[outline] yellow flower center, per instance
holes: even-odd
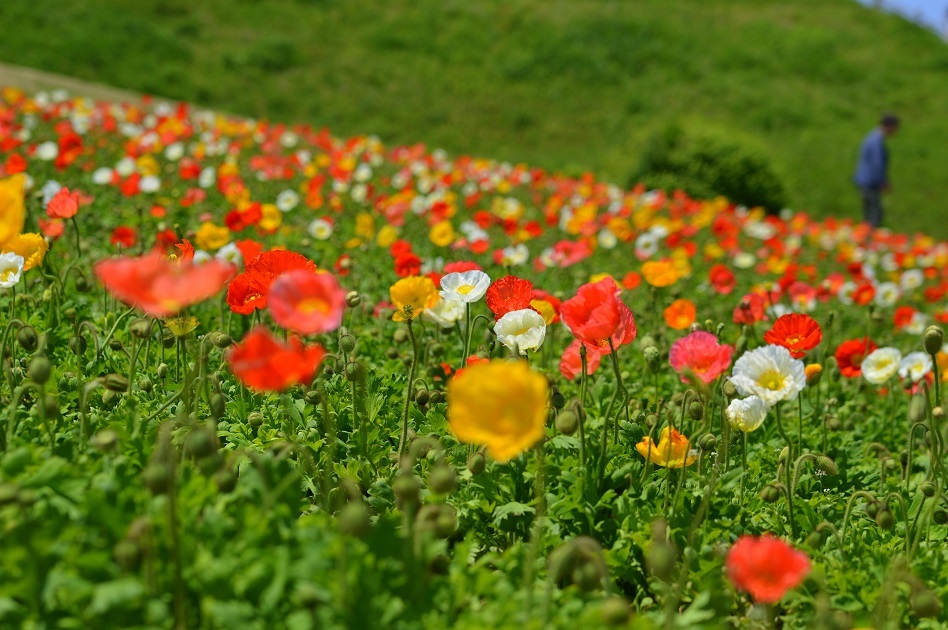
[[[474,285],[467,284],[458,287],[456,292],[462,295],[467,295],[475,288]]]
[[[769,370],[760,376],[757,381],[759,386],[772,391],[779,391],[785,387],[786,377],[780,372],[776,370]]]
[[[323,314],[329,313],[329,305],[325,300],[318,298],[308,298],[301,301],[298,305],[298,310],[305,314],[310,314],[317,311]]]

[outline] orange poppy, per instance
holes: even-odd
[[[276,323],[285,328],[301,334],[317,334],[335,330],[341,323],[346,306],[345,299],[346,294],[333,276],[327,273],[321,274],[314,274],[304,269],[298,269],[283,274],[271,284],[267,297],[269,311]]]
[[[78,192],[70,192],[68,188],[63,187],[52,198],[47,205],[46,212],[49,218],[56,219],[68,219],[73,217],[77,214],[80,200],[80,196]]]
[[[675,301],[665,309],[663,313],[666,324],[671,328],[677,330],[683,330],[689,328],[694,322],[696,318],[696,307],[694,303],[687,299],[682,298]]]
[[[231,349],[226,357],[231,371],[239,381],[252,390],[263,392],[279,392],[297,384],[310,382],[326,353],[320,345],[303,346],[298,339],[293,338],[286,344],[280,343],[265,328],[257,328],[252,331],[238,344]]]
[[[215,260],[199,265],[188,263],[174,263],[167,260],[158,252],[153,252],[141,257],[126,257],[103,260],[96,264],[94,270],[96,275],[112,295],[152,316],[167,317],[192,304],[200,302],[216,294],[233,275],[234,269],[232,265]]]

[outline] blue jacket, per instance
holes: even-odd
[[[885,146],[883,132],[877,128],[870,132],[863,141],[860,150],[858,163],[853,179],[854,183],[861,188],[880,189],[888,184],[887,168],[888,164],[888,154]]]

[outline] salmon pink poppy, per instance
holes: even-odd
[[[804,314],[792,313],[780,316],[763,336],[764,341],[773,345],[783,346],[789,350],[793,358],[798,359],[804,357],[806,352],[816,347],[822,341],[822,332],[818,323],[811,316]]]
[[[533,298],[533,287],[530,281],[514,276],[506,276],[494,282],[486,291],[486,302],[488,307],[494,315],[495,321],[499,319],[508,312],[530,308],[530,303]]]
[[[176,264],[166,260],[159,252],[153,252],[138,258],[128,257],[108,259],[95,264],[94,272],[112,295],[152,316],[165,317],[175,314],[185,307],[202,301],[216,294],[233,277],[234,269],[232,265],[215,260],[199,265],[187,263]]]
[[[785,542],[768,534],[760,537],[742,536],[731,548],[727,555],[726,566],[728,577],[735,587],[750,594],[756,602],[770,604],[780,601],[786,592],[802,583],[810,570],[810,563],[806,554],[796,550]]]
[[[315,274],[307,270],[300,269],[287,272],[273,281],[266,296],[269,311],[275,322],[286,329],[302,334],[319,334],[337,329],[341,323],[345,309],[345,292],[332,275],[327,273]]]
[[[566,378],[574,381],[576,377],[582,375],[582,361],[580,353],[580,349],[584,344],[576,338],[566,349],[561,357],[559,368],[560,373]],[[587,374],[592,374],[597,370],[600,364],[602,354],[596,350],[591,350],[587,347],[586,368]]]
[[[80,196],[78,191],[70,192],[68,188],[63,187],[54,195],[47,205],[46,210],[47,216],[52,219],[68,219],[73,217],[77,214],[79,206]]]
[[[733,312],[733,323],[740,324],[752,325],[757,322],[767,319],[766,314],[766,302],[765,297],[757,293],[752,293],[744,296],[741,301],[735,308]]]
[[[714,334],[704,331],[696,331],[673,343],[669,352],[669,360],[671,365],[680,376],[682,382],[689,383],[688,376],[692,374],[705,383],[709,383],[726,371],[730,365],[733,351],[731,346],[719,343],[717,338]]]
[[[281,343],[263,328],[257,328],[249,333],[242,341],[231,349],[226,357],[231,371],[239,381],[249,388],[261,392],[279,392],[298,384],[310,382],[326,353],[320,345],[303,346],[298,339],[292,337],[287,344]]]

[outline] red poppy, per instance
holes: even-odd
[[[848,340],[839,345],[835,353],[835,358],[841,374],[846,377],[853,378],[858,377],[862,375],[861,366],[862,362],[867,355],[877,349],[877,345],[866,336],[865,338]]]
[[[261,309],[267,306],[267,294],[269,286],[269,280],[267,276],[259,272],[244,272],[235,277],[228,286],[226,301],[231,310],[239,314],[248,315],[257,309]]]
[[[854,303],[861,306],[864,306],[870,303],[873,299],[875,295],[875,288],[870,282],[864,282],[856,287],[853,291],[851,297]]]
[[[405,240],[399,239],[392,244],[389,249],[389,253],[393,258],[397,258],[402,255],[412,252],[411,244]]]
[[[265,274],[271,274],[274,278],[286,272],[296,269],[306,269],[316,273],[317,265],[301,254],[286,250],[272,250],[260,254],[252,259],[245,266],[246,271],[256,271]]]
[[[68,188],[62,187],[47,204],[46,211],[48,217],[54,219],[68,219],[73,217],[77,214],[79,206],[80,198],[78,191],[74,192],[70,192]]]
[[[127,226],[119,226],[113,230],[110,240],[111,245],[120,245],[126,248],[130,248],[134,246],[137,239],[137,235],[134,228]]]
[[[533,287],[530,281],[514,276],[505,276],[490,285],[485,295],[487,305],[497,321],[505,314],[513,311],[531,308],[529,303],[533,298]]]
[[[65,231],[65,226],[63,221],[59,219],[52,219],[50,220],[39,218],[38,221],[39,226],[44,235],[49,238],[55,240],[61,237]]]
[[[147,314],[158,317],[165,317],[175,314],[185,307],[204,300],[216,294],[233,275],[234,269],[232,265],[214,260],[200,265],[171,263],[155,251],[144,256],[136,258],[126,257],[103,260],[95,265],[94,272],[109,292],[124,302],[134,306]]]
[[[285,273],[273,281],[266,296],[269,311],[276,323],[285,328],[301,334],[319,334],[337,329],[341,323],[345,309],[345,292],[330,273],[315,274],[303,268]]]
[[[810,570],[810,563],[806,554],[796,550],[785,542],[768,534],[761,537],[743,536],[731,547],[726,560],[727,573],[730,580],[738,589],[748,592],[756,602],[770,604],[778,602],[786,592],[802,583]]]
[[[252,260],[262,253],[263,247],[260,243],[250,239],[245,239],[243,240],[233,241],[241,253],[243,261],[250,261]]]
[[[580,354],[580,349],[584,344],[576,338],[566,349],[561,357],[559,368],[560,373],[569,380],[573,380],[582,374],[582,360]],[[587,374],[592,374],[597,370],[600,364],[602,355],[598,350],[591,350],[587,347],[587,361],[586,370]]]
[[[752,293],[744,296],[741,301],[735,308],[732,316],[734,323],[751,325],[755,323],[766,319],[766,303],[765,298],[761,295],[756,293]]]
[[[713,265],[709,271],[709,282],[714,290],[720,294],[730,294],[734,289],[736,282],[735,274],[726,266],[720,263]]]
[[[599,348],[600,352],[607,353],[610,342],[616,348],[634,340],[637,331],[632,313],[619,298],[619,289],[611,277],[607,277],[595,283],[587,283],[579,288],[576,295],[563,303],[560,310],[561,318],[575,337],[591,348]]]
[[[409,251],[396,256],[394,263],[396,275],[403,278],[420,274],[421,266],[421,259],[417,255]]]
[[[811,317],[805,314],[790,313],[781,316],[775,321],[770,329],[763,336],[764,341],[769,344],[782,346],[788,349],[793,357],[797,359],[801,358],[810,350],[816,347],[822,341],[822,332],[818,323]]]
[[[477,263],[470,261],[457,261],[445,264],[442,272],[446,275],[450,273],[460,273],[466,271],[478,270],[479,271],[483,269]]]
[[[257,328],[249,333],[242,341],[231,349],[227,356],[228,363],[231,371],[239,381],[250,389],[263,392],[275,392],[282,391],[297,384],[310,382],[326,353],[320,345],[303,346],[298,339],[292,338],[287,345],[282,344],[263,328]]]
[[[893,320],[893,324],[896,329],[900,329],[903,328],[911,323],[916,312],[914,308],[910,306],[900,306],[895,309]]]

